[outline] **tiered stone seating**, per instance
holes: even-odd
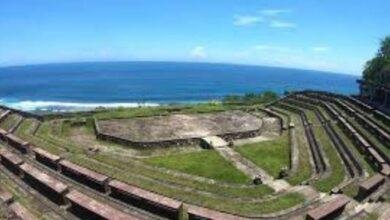
[[[385,145],[389,145],[390,143],[390,134],[387,133],[380,125],[370,118],[363,115],[359,112],[354,110],[353,107],[352,107],[343,101],[339,100],[335,101],[344,109],[361,124],[366,128],[376,135],[378,136],[378,138],[382,140]]]
[[[14,198],[12,194],[7,191],[5,191],[2,189],[0,189],[0,205],[8,210],[6,217],[8,219],[14,219],[29,220],[33,220],[37,219],[33,214],[18,202],[14,201]]]
[[[368,105],[357,99],[350,96],[347,96],[346,98],[351,101],[357,105],[361,108],[365,110],[366,112],[370,112],[374,110],[374,108]]]
[[[188,205],[188,211],[189,219],[193,220],[202,219],[214,219],[233,220],[237,220],[244,219],[246,218],[241,218],[237,216],[232,216],[234,215],[227,214],[198,206]]]
[[[76,190],[71,190],[67,195],[66,193],[66,198],[72,206],[71,209],[74,213],[82,218],[97,219],[110,219],[114,220],[143,219],[141,216],[137,216],[128,214],[113,208],[90,197]]]
[[[6,138],[6,134],[7,136],[8,132],[0,128],[0,140],[2,141],[6,141],[7,139]]]
[[[0,198],[1,204],[9,205],[10,204],[13,202],[13,195],[10,193],[6,191],[0,189]]]
[[[299,105],[307,109],[314,111],[318,119],[322,124],[326,132],[336,148],[337,151],[344,163],[348,172],[351,177],[360,176],[363,174],[363,170],[360,164],[350,150],[343,141],[337,134],[332,127],[325,118],[324,114],[317,107],[302,101],[307,99],[298,96],[291,96],[291,99],[298,99],[290,102],[293,104]],[[313,101],[309,103],[314,103]],[[317,105],[320,103],[316,103]]]
[[[378,110],[374,110],[373,113],[374,111],[374,116],[375,116],[384,122],[385,124],[390,125],[390,117],[382,112]]]
[[[1,121],[5,120],[6,117],[10,114],[11,114],[11,111],[9,110],[5,110],[7,111],[2,112],[0,116],[0,122],[3,122]]]
[[[390,159],[388,155],[384,152],[377,146],[369,142],[367,138],[362,136],[347,120],[342,117],[342,114],[335,110],[333,111],[330,105],[325,103],[328,110],[333,116],[336,115],[339,121],[346,132],[359,147],[358,149],[363,153],[367,155],[375,165],[379,171],[381,173],[386,176],[390,176]],[[380,129],[380,127],[359,113],[355,112],[354,116],[362,125],[378,135],[378,139],[383,140],[386,145],[388,145],[386,132]],[[349,100],[345,97],[336,96],[332,94],[326,94],[329,96],[334,97],[332,98],[328,97],[324,97],[324,94],[320,94],[316,95],[311,94],[309,95],[314,96],[326,101],[330,102],[334,102],[334,98],[343,98],[341,99]],[[351,113],[353,111],[346,110]],[[374,109],[374,115],[376,115]],[[387,116],[383,114],[382,116]],[[383,121],[386,122],[386,120]]]
[[[63,160],[59,162],[61,172],[66,175],[74,179],[75,180],[85,184],[97,190],[104,192],[108,192],[108,183],[109,177],[106,176],[91,170],[85,168],[66,160]]]
[[[375,191],[375,190],[385,182],[385,177],[380,174],[377,174],[371,177],[359,184],[359,196],[364,197]]]
[[[9,132],[6,136],[7,143],[11,146],[23,153],[28,153],[30,151],[30,147],[29,143],[21,139],[15,135],[10,133]]]
[[[19,126],[20,126],[24,119],[24,117],[22,116],[18,116],[18,119],[16,123],[9,129],[9,133],[12,133],[16,131]]]
[[[143,190],[137,187],[132,186],[116,180],[112,180],[109,184],[111,191],[111,195],[116,198],[118,198],[126,202],[155,213],[165,216],[169,218],[174,218],[178,215],[178,211],[182,203],[179,201],[162,196],[158,194]]]
[[[317,140],[316,140],[313,132],[311,123],[309,122],[305,113],[301,110],[300,109],[288,104],[287,104],[283,103],[277,103],[283,108],[285,108],[298,113],[300,115],[302,122],[304,126],[305,133],[308,140],[310,149],[312,153],[313,158],[315,167],[318,174],[322,174],[327,170],[326,165],[322,154],[319,146]]]
[[[279,119],[281,123],[281,126],[283,130],[287,130],[288,128],[288,122],[282,118],[284,117],[278,113],[271,108],[266,108],[264,109],[263,110],[263,111],[270,115]]]
[[[30,220],[36,220],[37,218],[28,210],[22,205],[18,202],[14,202],[8,207],[11,212],[13,215],[14,216],[10,218],[12,219],[17,218],[15,219]]]
[[[58,156],[50,153],[40,148],[36,147],[31,150],[34,152],[36,160],[43,164],[56,170],[60,170],[59,162],[61,159],[62,158]]]
[[[12,172],[17,175],[21,174],[20,173],[20,169],[19,166],[24,163],[23,159],[17,155],[7,150],[3,149],[0,150],[0,155],[1,163],[6,167]]]
[[[68,186],[58,180],[27,163],[23,163],[25,164],[20,165],[20,170],[22,171],[22,175],[25,180],[29,182],[31,186],[32,186],[39,191],[44,194],[55,202],[61,204],[65,204],[65,195],[68,191]]]
[[[309,211],[306,218],[310,220],[333,219],[340,215],[345,207],[350,201],[348,197],[341,195],[334,197],[333,199],[318,207]]]

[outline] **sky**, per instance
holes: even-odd
[[[390,0],[384,0],[65,0],[0,0],[0,66],[20,65],[46,63],[96,61],[178,61],[231,63],[288,67],[328,71],[360,75],[365,62],[375,55],[381,39],[390,33]]]

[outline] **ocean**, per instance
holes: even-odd
[[[358,93],[357,76],[316,71],[270,67],[221,64],[195,63],[155,62],[91,62],[85,63],[50,64],[0,68],[0,104],[28,111],[35,111],[39,110],[50,111],[88,110],[99,106],[108,107],[122,106],[126,107],[147,106],[176,103],[190,103],[203,102],[211,100],[219,100],[226,95],[233,94],[242,94],[250,92],[260,92],[270,90],[282,95],[286,91],[291,91],[307,89],[311,89],[334,92],[345,94],[354,94]]]

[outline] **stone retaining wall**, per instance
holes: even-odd
[[[9,110],[14,113],[16,113],[24,117],[28,118],[32,118],[36,119],[40,121],[43,121],[43,116],[29,112],[24,111],[16,109],[11,108],[6,106],[0,105],[0,108],[5,110]]]
[[[99,127],[98,123],[96,118],[94,118],[94,129],[96,137],[101,140],[108,141],[115,143],[137,147],[143,148],[156,147],[178,146],[193,145],[200,145],[201,141],[201,137],[197,138],[175,139],[169,140],[165,140],[149,142],[138,142],[118,137],[103,133]],[[261,134],[261,129],[257,129],[259,130],[254,130],[242,132],[232,133],[228,133],[220,135],[216,135],[228,141],[238,139],[249,138],[257,136]]]

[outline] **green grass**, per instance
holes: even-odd
[[[38,219],[51,219],[49,215],[42,210],[42,206],[41,205],[37,203],[37,199],[32,196],[21,190],[17,184],[13,182],[10,177],[1,172],[0,173],[0,189],[8,192],[12,194],[13,196],[14,201],[18,202],[24,207],[28,210]],[[4,219],[1,216],[0,217],[0,219]]]
[[[305,158],[309,158],[308,147],[309,149],[308,143],[305,137],[305,132],[304,132],[302,123],[299,116],[295,113],[282,109],[278,107],[277,109],[290,115],[291,119],[295,126],[294,130],[295,129],[298,146],[299,153],[298,164],[298,171],[287,178],[287,180],[290,184],[295,185],[299,184],[304,181],[309,179],[311,176],[312,171],[309,159],[305,159]]]
[[[0,125],[0,127],[7,131],[13,127],[17,122],[18,116],[15,114],[12,114],[8,115],[5,119]]]
[[[354,119],[355,118],[348,117],[348,120],[355,129],[364,136],[371,142],[376,146],[383,152],[387,155],[390,155],[390,148],[388,148],[382,144],[382,143],[372,132],[372,131],[363,127],[361,123]],[[343,109],[336,105],[334,105],[335,108],[339,110],[338,111],[342,112],[346,115],[347,115]]]
[[[251,180],[246,176],[242,172],[238,170],[230,163],[220,156],[217,152],[210,150],[204,150],[204,151],[188,153],[173,155],[157,157],[152,157],[145,160],[146,162],[155,166],[178,170],[182,172],[205,177],[222,181],[233,183],[247,183]]]
[[[390,148],[388,148],[382,144],[382,142],[372,133],[370,132],[372,131],[365,128],[358,122],[354,119],[350,118],[349,122],[355,127],[357,131],[361,133],[363,135],[376,146],[383,152],[387,155],[390,155]]]
[[[367,117],[371,119],[380,126],[386,129],[384,130],[388,132],[389,132],[388,126],[381,120],[376,117],[371,113],[366,113],[361,107],[350,101],[344,100],[343,101],[347,103],[351,106],[356,110],[357,110],[362,114]]]
[[[314,125],[313,128],[314,135],[318,142],[322,147],[325,154],[323,156],[328,158],[331,174],[327,177],[314,182],[313,185],[320,191],[325,192],[329,192],[333,188],[343,182],[346,174],[344,168],[344,166],[337,152],[325,130],[320,124],[321,124],[315,114],[313,110],[304,109],[297,106],[296,108],[304,110],[304,111],[308,118],[310,122]]]
[[[93,169],[100,168],[96,171],[103,172],[109,175],[114,175],[118,173],[116,168],[124,172],[135,174],[141,173],[143,176],[156,179],[160,181],[168,182],[174,185],[184,185],[188,187],[193,187],[194,189],[206,191],[213,194],[234,197],[240,196],[249,197],[254,197],[258,198],[264,195],[272,193],[272,190],[264,185],[257,187],[247,187],[243,188],[237,187],[221,187],[215,184],[207,184],[203,182],[194,181],[187,178],[182,178],[170,175],[154,169],[146,167],[137,160],[131,159],[130,161],[128,157],[123,157],[118,155],[100,154],[92,157],[100,164],[106,164],[106,166],[97,166],[97,163],[93,163],[91,167]],[[42,131],[40,128],[38,136],[32,136],[25,133],[29,129],[20,129],[20,135],[36,145],[41,147],[55,154],[59,154],[64,153],[64,147],[59,144],[60,141],[56,142],[52,142],[53,137],[50,137],[48,128],[44,126]],[[78,147],[70,145],[67,149],[72,153],[72,157],[69,159],[76,163],[83,162],[82,166],[86,164],[85,156],[81,150],[71,148]],[[130,181],[127,179],[122,179],[122,175],[118,175],[117,178],[126,181]],[[22,124],[21,128],[25,128],[26,126]],[[90,161],[91,157],[88,158],[88,164]]]
[[[109,164],[112,168],[111,171],[120,179],[126,181],[130,181],[127,179],[122,179],[122,175],[117,175],[116,169],[120,169],[124,172],[131,173],[140,174],[144,177],[152,178],[160,181],[169,183],[171,186],[176,185],[188,187],[198,190],[206,191],[215,195],[226,197],[246,197],[261,198],[262,196],[271,194],[274,191],[266,185],[253,186],[247,187],[224,186],[219,184],[211,184],[197,181],[193,179],[184,178],[176,176],[172,176],[155,169],[152,165],[152,167],[144,166],[143,164],[131,162],[126,158],[114,158],[107,155],[98,155],[93,158],[94,159],[105,164]],[[91,167],[95,166],[91,164]]]
[[[287,209],[302,203],[306,200],[298,193],[289,193],[273,199],[258,203],[250,202],[251,201],[237,203],[235,202],[227,202],[227,201],[220,203],[216,204],[212,199],[205,202],[204,205],[207,206],[213,205],[216,209],[221,210],[229,210],[234,213],[244,213],[248,215],[255,215],[259,213],[265,214],[283,210]]]
[[[357,160],[362,166],[363,169],[370,175],[371,175],[375,172],[373,168],[370,164],[366,159],[366,155],[362,155],[356,148],[355,144],[344,134],[344,130],[339,127],[339,124],[333,124],[331,125],[337,134],[342,140],[350,150]],[[324,108],[323,106],[318,106],[318,110],[322,112],[324,117],[328,119],[332,119],[331,118],[328,113]]]
[[[319,121],[312,110],[305,110],[305,112],[311,120],[314,125],[313,128],[314,135],[318,142],[322,147],[325,154],[323,156],[328,158],[331,173],[327,178],[321,179],[317,181],[312,184],[320,191],[325,192],[329,192],[333,188],[343,182],[346,174],[345,172],[343,163],[342,163],[337,151],[333,145],[331,139],[327,134],[324,128],[321,126]]]
[[[370,175],[371,175],[375,172],[373,168],[367,160],[365,160],[365,156],[367,155],[362,155],[357,149],[355,145],[348,136],[346,136],[343,129],[342,130],[340,126],[337,122],[337,124],[333,124],[331,125],[337,134],[349,149],[353,155],[354,155],[357,160],[362,166],[363,169]],[[330,119],[331,118],[328,113],[324,108],[325,107],[321,106],[317,108],[324,113],[323,114],[325,117]]]
[[[343,188],[343,194],[344,194],[352,198],[356,197],[358,194],[358,187],[357,183],[352,183],[347,186]]]
[[[366,160],[366,155],[360,153],[357,149],[353,142],[345,135],[344,130],[339,127],[341,125],[334,125],[333,127],[336,132],[341,139],[343,140],[346,145],[351,151],[352,153],[360,164],[361,164],[363,169],[370,175],[372,175],[375,171],[368,161],[368,157]]]
[[[320,123],[317,118],[317,117],[314,112],[314,111],[304,109],[306,116],[307,114],[308,121],[314,125],[315,126],[319,125]]]
[[[122,169],[116,168],[118,169],[111,170],[108,166],[90,159],[83,159],[82,165],[88,168],[98,170],[106,174],[112,172],[110,176],[123,181],[128,182],[146,189],[164,194],[165,195],[193,204],[197,204],[203,206],[232,213],[251,214],[262,214],[280,211],[285,209],[303,203],[304,199],[300,194],[292,193],[284,194],[270,199],[265,202],[260,201],[258,202],[253,202],[249,199],[237,200],[230,198],[217,197],[199,194],[194,190],[188,190],[184,191],[173,187],[168,187],[163,184],[159,184],[151,180],[135,178],[130,172],[126,172]],[[72,158],[72,161],[78,161],[79,164],[82,158]],[[241,191],[248,191],[244,187]]]
[[[364,220],[377,220],[379,219],[379,215],[376,213],[368,213],[361,219]]]
[[[247,158],[266,171],[271,175],[276,178],[279,176],[279,173],[283,167],[289,167],[290,162],[289,151],[290,151],[289,147],[289,143],[288,136],[287,132],[283,132],[285,133],[280,137],[275,140],[243,145],[235,148],[235,150],[243,156]]]
[[[324,192],[328,192],[334,187],[341,183],[343,181],[346,174],[344,169],[344,165],[342,164],[341,159],[336,151],[335,147],[333,146],[329,137],[323,128],[318,126],[313,127],[315,136],[320,144],[323,148],[325,154],[324,156],[328,158],[329,164],[331,171],[330,176],[327,177],[318,181],[314,182],[314,186],[320,191]]]
[[[255,215],[280,211],[304,202],[304,198],[300,195],[295,193],[282,194],[272,198],[266,197],[274,191],[265,185],[254,186],[249,184],[229,185],[219,184],[222,182],[217,180],[215,184],[196,180],[191,178],[174,175],[168,172],[164,172],[135,158],[130,158],[123,155],[113,155],[109,153],[100,153],[96,155],[86,155],[84,151],[80,150],[82,147],[63,136],[67,132],[62,132],[60,137],[54,135],[58,134],[56,126],[53,128],[51,123],[44,123],[38,131],[36,137],[29,133],[31,122],[26,120],[18,130],[18,134],[28,141],[53,153],[59,154],[66,152],[67,158],[73,162],[81,165],[85,167],[110,176],[117,179],[140,187],[152,191],[157,192],[170,197],[175,198],[188,203],[195,204],[232,213],[251,214]],[[225,171],[227,167],[231,165],[220,157],[217,160],[223,160],[224,165],[214,166],[216,159],[205,156],[198,159],[198,163],[205,168],[215,167],[214,173],[223,172],[227,176],[231,177],[231,171]],[[266,199],[267,202],[250,200],[253,199]],[[173,158],[182,155],[177,153]],[[189,163],[184,158],[183,163]],[[248,178],[244,176],[237,179]],[[233,172],[238,171],[233,168]]]

